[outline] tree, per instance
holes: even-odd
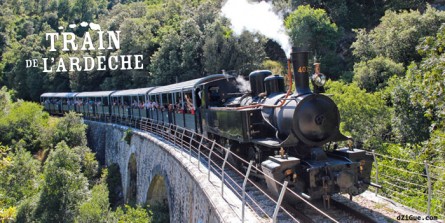
[[[264,37],[258,34],[252,33],[245,31],[238,36],[234,35],[228,24],[223,20],[216,20],[213,24],[207,26],[204,32],[203,59],[204,72],[213,74],[222,72],[222,70],[235,72],[237,74],[241,74],[246,75],[252,71],[261,67],[261,65],[265,58],[265,53],[264,49],[265,41]]]
[[[289,34],[293,46],[297,47],[301,47],[312,52],[314,59],[322,64],[322,68],[324,73],[333,77],[338,77],[341,70],[345,70],[344,64],[341,58],[337,55],[336,50],[337,44],[342,32],[335,23],[332,23],[324,9],[316,9],[312,8],[308,5],[301,5],[285,19],[286,28]]]
[[[109,194],[107,186],[105,183],[101,183],[96,185],[92,188],[91,194],[91,198],[80,205],[79,210],[79,214],[76,218],[76,221],[80,223],[98,222],[104,222],[102,223],[110,222],[112,215],[108,198],[108,194]]]
[[[364,61],[354,64],[354,75],[353,80],[357,83],[359,87],[368,91],[369,92],[374,92],[383,89],[387,84],[388,79],[394,75],[399,76],[404,75],[405,71],[402,63],[396,63],[390,59],[380,56],[378,56],[368,61]]]
[[[427,5],[427,1],[425,0],[390,0],[392,1],[387,1],[385,8],[395,11],[406,10],[415,10],[417,9],[422,11],[425,10],[425,9]]]
[[[373,93],[367,93],[361,89],[354,83],[348,85],[341,82],[328,81],[326,88],[326,94],[333,94],[332,98],[336,103],[339,109],[341,118],[340,130],[343,134],[352,136],[357,146],[361,147],[362,146],[367,149],[380,148],[383,141],[389,137],[390,115],[390,111],[382,97],[381,93],[377,92]]]
[[[188,80],[200,77],[203,73],[202,68],[202,62],[201,60],[202,56],[203,36],[201,32],[200,28],[197,23],[194,19],[189,19],[184,21],[181,25],[180,31],[181,35],[181,43],[180,47],[182,52],[181,57],[182,62],[181,66],[184,72],[180,77],[180,81]]]
[[[109,195],[109,199],[111,206],[114,211],[119,205],[123,205],[124,203],[123,193],[122,180],[119,167],[117,164],[111,164],[107,169],[108,173],[106,176],[106,183],[108,187]]]
[[[128,206],[130,205],[126,205],[122,208],[120,207],[115,211],[115,216],[119,223],[120,222],[125,222],[144,223],[150,222],[152,221],[151,212],[145,209],[140,206],[134,207]]]
[[[91,185],[93,185],[93,181],[96,180],[96,177],[99,171],[99,164],[95,157],[95,153],[91,152],[90,148],[86,146],[77,146],[73,148],[74,152],[80,155],[81,159],[81,171],[88,180]]]
[[[87,142],[86,132],[87,126],[83,122],[80,115],[74,112],[70,112],[65,114],[65,116],[60,119],[57,123],[53,137],[53,141],[54,145],[62,141],[64,141],[70,147],[82,146],[86,146]]]
[[[67,0],[59,0],[58,8],[57,12],[58,18],[62,18],[66,21],[70,21],[72,13],[72,8],[71,1]]]
[[[79,23],[84,21],[88,22],[93,20],[94,17],[95,19],[96,14],[97,4],[95,0],[76,0],[73,5],[72,11],[75,19],[79,22]]]
[[[13,47],[9,52],[14,55],[6,55],[4,63],[5,69],[3,70],[7,86],[12,89],[16,90],[19,98],[30,100],[38,101],[40,94],[44,92],[47,84],[47,79],[40,67],[36,67],[26,68],[25,65],[27,59],[35,59],[42,60],[44,48],[41,45],[42,37],[37,34],[30,35],[26,35],[17,45],[13,45]]]
[[[6,87],[4,85],[0,90],[0,116],[2,117],[8,113],[11,105],[11,96]]]
[[[345,0],[291,0],[294,9],[298,7],[298,6],[307,4],[314,8],[318,8],[326,10],[329,15],[330,19],[334,21],[338,25],[345,28],[345,30],[349,30],[352,28],[357,28],[362,27],[369,28],[374,26],[378,23],[378,19],[384,14],[384,7],[386,1],[382,0],[365,1]]]
[[[44,180],[36,212],[36,217],[39,221],[46,222],[73,222],[78,213],[79,206],[88,196],[88,182],[81,172],[80,156],[70,149],[65,142],[62,142],[57,145],[55,150],[51,152],[44,167]]]
[[[18,206],[16,218],[16,222],[32,222],[36,220],[36,212],[40,195],[40,192],[33,196],[22,201],[21,201],[19,206]]]
[[[324,9],[316,9],[312,8],[308,5],[301,5],[285,19],[285,24],[291,40],[294,46],[299,47],[304,47],[312,51],[318,55],[323,55],[331,50],[335,50],[337,40],[339,39],[341,31],[338,28],[335,23],[332,23]]]
[[[445,47],[445,26],[442,26],[435,36],[431,36],[424,38],[418,48],[419,53],[424,57],[418,65],[413,63],[409,67],[407,73],[408,80],[417,83],[415,93],[412,97],[413,101],[420,104],[423,107],[427,109],[427,115],[433,122],[433,128],[445,128],[443,121],[445,117],[445,94],[443,90],[445,87],[445,83],[443,82],[445,69],[445,55],[444,51]]]
[[[42,111],[42,106],[35,103],[19,101],[12,104],[8,113],[4,116],[0,117],[0,142],[2,142],[6,145],[12,145],[22,141],[23,146],[28,150],[34,152],[41,148],[40,147],[41,141],[40,134],[45,127],[48,119],[48,114]]]
[[[409,143],[414,144],[419,144],[429,139],[430,135],[430,129],[431,121],[425,116],[426,110],[419,102],[413,101],[411,96],[415,93],[414,89],[418,88],[418,84],[410,80],[409,76],[405,77],[394,78],[389,81],[389,89],[391,96],[391,103],[393,107],[393,114],[391,120],[392,129],[399,143],[405,144]]]
[[[287,72],[286,71],[282,64],[276,61],[270,60],[265,60],[262,64],[262,68],[268,70],[269,70],[274,74],[286,75]]]
[[[445,22],[445,12],[439,11],[429,6],[428,6],[426,11],[422,14],[418,11],[403,11],[398,13],[393,11],[387,11],[381,19],[381,23],[369,32],[362,30],[356,30],[357,37],[357,41],[352,44],[354,57],[361,60],[369,60],[377,55],[381,55],[385,57],[389,58],[398,63],[403,63],[406,65],[413,61],[419,61],[420,57],[415,48],[419,42],[420,38],[431,35],[437,32],[441,24]]]
[[[8,206],[14,206],[20,201],[30,197],[36,193],[38,189],[39,183],[40,164],[37,160],[32,157],[31,153],[27,151],[23,148],[17,148],[14,153],[10,152],[8,156],[9,158],[9,162],[6,168],[0,168],[0,187],[2,191],[4,197],[0,197],[0,204]]]
[[[153,85],[164,85],[169,84],[176,83],[183,70],[181,68],[181,52],[179,47],[180,43],[180,39],[179,34],[172,30],[169,34],[167,34],[161,44],[160,48],[153,54],[152,59],[152,64],[150,65],[150,69],[152,81]]]

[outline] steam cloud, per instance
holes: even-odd
[[[242,75],[238,75],[236,79],[237,83],[237,87],[240,91],[241,92],[246,93],[251,91],[250,83],[247,79],[246,81]]]
[[[237,35],[240,35],[243,30],[246,30],[252,32],[258,32],[269,38],[274,40],[280,44],[286,55],[289,58],[291,50],[291,45],[289,41],[289,38],[285,31],[283,18],[273,12],[272,5],[263,1],[259,3],[249,3],[248,0],[228,0],[222,8],[222,15],[231,20],[232,28]]]

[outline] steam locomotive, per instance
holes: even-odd
[[[256,165],[261,166],[263,172],[269,176],[265,178],[269,190],[278,196],[280,188],[272,179],[282,183],[286,179],[294,191],[308,199],[323,199],[329,202],[330,195],[338,193],[346,193],[352,196],[357,195],[365,191],[370,184],[370,177],[373,159],[366,151],[350,147],[342,148],[337,148],[335,142],[353,140],[341,134],[339,130],[340,118],[339,111],[335,103],[327,96],[312,92],[309,86],[308,61],[308,53],[294,47],[291,55],[295,84],[295,92],[285,91],[283,77],[271,75],[271,71],[254,71],[249,76],[251,93],[222,99],[224,103],[213,107],[207,106],[201,109],[204,131],[209,137],[224,141],[237,154],[247,160],[254,160]],[[319,67],[315,66],[315,74],[311,76],[315,89],[319,89],[325,83],[325,76],[319,72]],[[230,89],[222,84],[217,84],[222,89]],[[222,95],[229,95],[234,92],[230,91]]]
[[[364,192],[370,184],[370,177],[373,159],[366,151],[351,147],[337,148],[336,142],[353,140],[341,134],[339,130],[340,118],[339,111],[335,103],[328,96],[310,91],[309,80],[311,79],[316,89],[324,84],[325,79],[316,66],[315,73],[309,78],[308,69],[308,52],[294,47],[289,65],[292,64],[295,84],[295,93],[290,88],[286,91],[283,77],[275,75],[266,70],[252,72],[249,77],[251,91],[243,92],[239,86],[240,82],[233,75],[217,74],[171,85],[118,91],[83,92],[79,93],[45,93],[41,95],[41,101],[47,111],[53,114],[60,114],[72,110],[88,116],[103,118],[139,119],[148,118],[156,122],[171,123],[193,130],[215,140],[246,160],[253,160],[255,165],[269,177],[262,176],[271,192],[278,195],[281,188],[271,178],[279,182],[288,181],[288,186],[307,199],[322,199],[329,202],[330,195],[338,193],[346,193],[352,196]]]

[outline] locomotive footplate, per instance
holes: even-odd
[[[364,182],[365,178],[369,177],[368,173],[364,174],[366,168],[363,168],[362,158],[360,161],[352,161],[347,158],[345,159],[337,156],[333,157],[328,155],[328,159],[324,161],[310,161],[302,162],[301,165],[305,170],[304,177],[306,177],[306,182],[309,183],[304,190],[311,199],[317,199],[321,198],[326,199],[327,195],[339,193],[346,193],[353,196],[360,194],[367,189],[368,185]]]
[[[346,148],[341,148],[334,151],[331,153],[333,154],[348,158],[349,159],[353,161],[358,161],[364,159],[372,159],[372,157],[371,155],[367,155],[365,150],[358,149],[354,148],[352,149],[348,148],[344,147]]]

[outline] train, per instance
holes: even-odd
[[[365,150],[354,148],[350,138],[340,132],[340,116],[338,107],[330,97],[322,93],[321,89],[326,79],[317,66],[313,75],[309,75],[308,58],[309,52],[300,48],[293,48],[288,63],[288,87],[287,91],[284,77],[272,74],[268,69],[251,72],[247,83],[251,90],[246,90],[242,80],[232,75],[224,74],[215,74],[183,82],[162,86],[114,91],[43,93],[40,98],[45,110],[54,115],[60,115],[69,111],[74,111],[89,117],[95,117],[102,120],[119,119],[147,119],[157,122],[174,124],[191,130],[214,140],[245,160],[253,160],[253,165],[262,170],[266,176],[259,176],[272,194],[279,195],[281,186],[277,182],[288,181],[288,186],[296,193],[309,200],[321,199],[329,203],[332,195],[340,193],[348,194],[352,197],[366,191],[371,184],[372,155]],[[239,169],[247,169],[245,165],[232,160]],[[309,87],[311,81],[314,91]],[[296,90],[292,90],[293,82]],[[339,144],[347,145],[340,148]]]

